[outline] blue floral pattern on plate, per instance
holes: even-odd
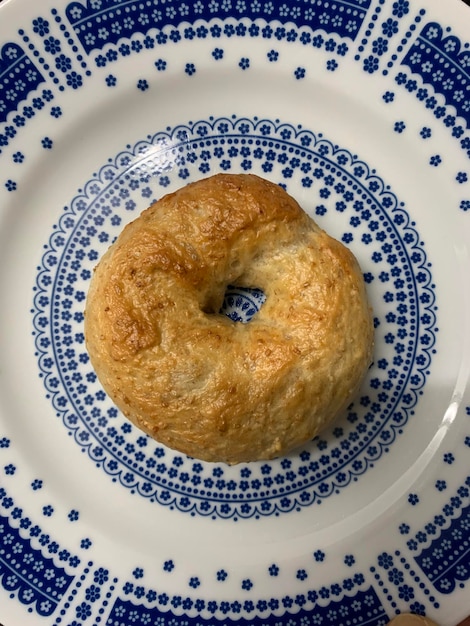
[[[403,191],[392,172],[382,171],[356,147],[313,124],[299,124],[293,114],[280,120],[258,110],[239,114],[234,107],[214,116],[211,111],[148,130],[120,147],[92,173],[73,183],[61,214],[57,209],[30,273],[35,361],[52,416],[80,456],[83,473],[92,468],[120,494],[182,523],[247,532],[316,517],[376,475],[400,447],[418,417],[430,409],[427,397],[444,343],[438,340],[442,317],[440,254],[428,242],[429,230],[423,220],[415,220],[415,206],[402,200]],[[335,226],[337,236],[361,256],[366,282],[373,299],[377,341],[376,357],[358,398],[336,426],[287,459],[232,468],[190,460],[149,440],[123,419],[104,394],[89,363],[83,336],[83,307],[93,266],[127,221],[165,192],[217,171],[251,171],[267,177],[302,196],[314,218],[325,227]],[[374,107],[388,124],[387,139],[396,151],[414,144],[419,164],[431,177],[441,176],[451,199],[447,211],[462,223],[470,209],[468,157],[470,153],[469,47],[459,34],[457,19],[452,30],[439,12],[438,3],[413,0],[318,0],[280,3],[251,0],[146,1],[92,0],[29,7],[13,29],[0,30],[0,192],[9,211],[24,192],[27,174],[39,158],[52,158],[61,151],[63,127],[75,121],[71,98],[84,99],[90,85],[107,100],[132,92],[134,98],[153,97],[164,80],[192,81],[195,88],[210,68],[248,77],[276,70],[291,90],[301,90],[319,78],[337,87],[350,68],[373,86]],[[46,618],[56,626],[87,626],[93,624],[312,624],[384,624],[400,610],[433,615],[467,587],[470,576],[470,480],[468,469],[470,403],[466,399],[466,415],[451,412],[453,439],[437,450],[426,472],[428,482],[416,481],[400,492],[393,514],[393,527],[383,525],[381,516],[334,547],[306,534],[304,555],[294,561],[275,551],[254,569],[240,567],[222,553],[212,563],[193,562],[173,545],[160,547],[151,560],[140,554],[122,568],[100,549],[100,535],[89,523],[82,505],[64,506],[36,466],[31,474],[7,419],[0,423],[0,578],[3,595],[41,623]],[[264,301],[262,292],[228,289],[222,311],[237,323],[247,323]],[[418,107],[423,116],[417,120],[405,103]]]
[[[53,232],[38,272],[34,316],[39,365],[54,408],[83,450],[109,474],[140,495],[189,513],[236,519],[275,515],[309,506],[336,493],[376,464],[384,452],[388,452],[414,411],[431,363],[435,340],[435,297],[428,258],[404,205],[368,165],[307,130],[263,120],[219,118],[158,134],[149,142],[139,141],[132,151],[121,153],[84,185],[85,193],[75,197]],[[123,212],[132,212],[143,200],[149,204],[161,190],[170,186],[175,175],[178,183],[215,171],[250,171],[254,168],[263,175],[277,176],[285,187],[297,178],[308,191],[318,223],[330,210],[344,229],[343,242],[365,247],[371,266],[364,279],[371,286],[376,282],[377,302],[375,324],[381,347],[357,402],[350,406],[344,420],[294,456],[269,463],[253,464],[240,470],[194,462],[156,445],[128,422],[119,419],[116,409],[108,403],[91,367],[84,345],[83,306],[94,265],[123,226]],[[261,298],[257,293],[233,296],[229,289],[225,301],[228,317],[238,320],[254,314]],[[47,320],[58,320],[52,330]]]

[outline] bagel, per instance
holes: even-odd
[[[106,392],[126,417],[155,440],[190,457],[231,464],[276,458],[309,441],[351,402],[370,364],[373,344],[373,324],[362,274],[354,255],[343,245],[326,234],[280,186],[253,175],[219,174],[188,185],[156,202],[125,228],[97,265],[87,295],[85,322],[86,343],[91,362]],[[266,302],[248,323],[235,322],[219,312],[228,285],[263,289]]]

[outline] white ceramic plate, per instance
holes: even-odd
[[[470,191],[470,10],[458,0],[316,0],[279,3],[254,0],[89,0],[85,2],[5,0],[0,11],[0,623],[11,625],[96,626],[236,624],[379,625],[403,610],[428,615],[444,624],[454,624],[470,612],[470,396],[467,387],[470,363],[469,249]],[[376,357],[358,398],[333,428],[287,459],[232,467],[201,463],[156,445],[123,419],[104,394],[89,363],[83,340],[83,304],[94,264],[124,225],[161,194],[218,171],[257,173],[285,186],[325,229],[352,248],[363,267],[376,320]],[[263,302],[257,293],[229,292],[224,312],[246,321]]]

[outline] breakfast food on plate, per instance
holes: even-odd
[[[373,326],[362,274],[352,252],[324,232],[281,187],[256,176],[219,174],[189,185],[161,198],[124,229],[96,267],[87,299],[85,323],[86,339],[91,361],[106,392],[128,418],[156,440],[187,455],[204,460],[234,463],[274,458],[310,440],[350,403],[370,363],[373,343]],[[263,289],[267,301],[246,325],[219,313],[228,284]]]

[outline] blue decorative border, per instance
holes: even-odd
[[[470,475],[438,515],[407,542],[408,548],[414,553],[418,553],[413,557],[428,579],[438,592],[446,595],[452,593],[458,585],[470,579]]]
[[[400,65],[394,78],[396,85],[405,92],[413,94],[459,142],[463,151],[470,157],[469,113],[466,99],[458,95],[459,87],[444,81],[456,78],[464,86],[468,84],[468,44],[451,34],[451,30],[433,22],[425,24],[418,36],[418,25],[423,22],[426,10],[410,0],[353,2],[361,16],[354,27],[334,21],[333,9],[328,9],[329,18],[322,23],[319,13],[302,18],[303,3],[286,3],[283,16],[278,4],[269,15],[254,14],[256,2],[248,2],[253,17],[237,15],[235,2],[217,2],[217,11],[210,12],[210,1],[201,2],[202,12],[188,27],[185,16],[175,17],[174,23],[169,19],[129,27],[117,40],[102,38],[96,46],[86,34],[98,35],[100,0],[91,0],[86,5],[74,3],[90,13],[90,32],[82,28],[77,18],[68,18],[71,3],[63,15],[54,8],[49,15],[38,16],[19,33],[20,39],[3,44],[0,53],[0,123],[0,148],[12,146],[31,119],[45,114],[59,120],[63,112],[59,102],[52,102],[63,90],[80,90],[92,72],[106,71],[121,57],[194,39],[212,38],[218,47],[213,52],[214,61],[224,57],[224,41],[236,37],[242,39],[261,37],[274,43],[267,62],[276,62],[280,46],[298,44],[302,52],[315,49],[330,56],[326,61],[326,71],[333,72],[340,66],[342,57],[353,54],[366,75],[381,71],[384,76]],[[18,581],[11,556],[0,558],[1,586],[39,615],[56,613],[55,626],[62,624],[64,615],[76,617],[75,622],[101,621],[111,606],[111,616],[117,620],[124,616],[147,623],[152,619],[169,626],[181,621],[181,612],[194,611],[203,604],[208,620],[236,621],[241,611],[254,616],[250,623],[283,622],[305,618],[313,623],[318,613],[325,623],[355,606],[359,614],[348,612],[360,623],[366,623],[374,607],[373,624],[385,622],[386,614],[373,589],[370,595],[362,574],[357,573],[340,583],[303,593],[282,601],[269,600],[210,603],[194,595],[199,583],[196,575],[188,581],[190,595],[170,596],[136,583],[141,575],[139,568],[134,571],[135,582],[126,582],[114,604],[110,600],[117,581],[106,568],[95,568],[91,584],[83,584],[92,564],[85,566],[79,582],[76,571],[81,560],[52,540],[46,532],[24,515],[4,489],[0,487],[0,502],[3,510],[0,520],[4,531],[0,538],[11,536],[18,552],[31,548],[36,559],[61,580],[61,570],[68,571],[69,580],[59,593],[61,605],[52,606],[40,583],[49,584],[40,577],[30,585]],[[405,558],[402,551],[379,555],[372,572],[385,604],[397,613],[400,602],[414,612],[424,615],[428,606],[439,608],[439,594],[446,595],[469,580],[468,522],[469,521],[468,479],[433,519],[405,540],[413,562]],[[430,290],[428,300],[420,303],[426,321],[419,320],[429,347],[420,351],[412,403],[417,400],[424,384],[434,348],[435,313],[434,296]],[[50,255],[45,258],[44,280],[51,275],[54,252],[60,258],[64,248],[59,237],[68,237],[75,226],[65,225],[68,217],[81,219],[80,201],[94,199],[93,185],[107,180],[104,167],[97,180],[90,183],[58,226],[50,242]],[[335,462],[332,453],[346,439],[337,431],[332,442],[319,438],[297,468],[312,474],[324,470],[320,458],[330,456],[329,464]],[[59,414],[65,415],[47,360],[45,344],[50,339],[41,322],[37,336],[40,361],[50,394]],[[388,440],[380,441],[380,450],[368,450],[368,462],[363,467],[364,472],[386,451],[414,411],[412,404],[392,423]],[[387,210],[403,221],[401,225],[412,238],[408,246],[419,254],[418,235],[404,208],[395,203],[391,192],[392,204]],[[76,435],[78,444],[98,463],[103,462],[98,445],[94,448],[81,438],[85,432],[69,422],[70,431]],[[167,471],[179,479],[187,473],[188,460],[181,464],[176,457],[168,460]],[[425,256],[412,267],[416,277],[426,285],[431,279]],[[274,473],[267,471],[261,478],[289,481],[290,467],[286,464]],[[236,480],[239,488],[259,479],[244,468]],[[38,312],[49,310],[42,299],[49,293],[42,284],[37,294]],[[26,84],[11,94],[6,105],[4,96],[14,78]],[[114,442],[123,437],[125,445],[138,443],[129,439],[133,434],[115,430]],[[306,67],[292,68],[292,80],[303,80],[307,74]],[[126,482],[125,475],[108,467],[109,473],[132,490],[136,487]],[[219,516],[239,519],[252,515],[239,509]],[[396,119],[394,132],[407,133],[407,120]],[[426,50],[430,43],[435,47],[435,59],[417,58],[416,53],[432,54]],[[137,87],[143,92],[152,84],[149,76],[139,79]],[[54,147],[54,139],[45,136],[39,140],[46,151]],[[455,172],[456,183],[462,185],[468,181],[468,172]],[[240,61],[239,69],[246,71],[254,64],[246,55]],[[433,168],[441,166],[442,156],[435,153],[428,164]],[[15,192],[19,184],[10,179],[2,184],[9,192]],[[166,71],[166,59],[160,58],[155,61],[156,72]],[[317,185],[320,180],[306,173],[304,186]],[[25,153],[17,151],[11,156],[16,165],[25,160]],[[459,208],[470,213],[470,200],[463,195]],[[421,495],[409,494],[409,506],[419,506]],[[184,70],[189,79],[199,68],[191,62]],[[317,205],[319,221],[324,209],[333,210],[327,201]],[[252,580],[243,581],[242,591],[250,598]],[[378,178],[379,190],[371,191],[373,196],[388,197]],[[116,77],[109,73],[105,80],[107,87],[116,87]],[[435,481],[438,492],[446,488],[445,475]],[[181,6],[170,1],[152,3],[160,8]],[[161,503],[190,512],[180,501]],[[404,521],[399,530],[401,538],[412,531]],[[387,91],[384,95],[385,104],[393,103],[395,92]],[[3,468],[6,477],[15,473],[15,466],[10,463]],[[423,575],[437,591],[436,598],[422,581]],[[422,127],[421,138],[427,140],[434,129]],[[54,515],[53,507],[47,504],[43,509],[43,516]],[[114,1],[113,6],[124,11],[130,3]],[[182,184],[187,178],[182,164],[177,174]],[[325,162],[341,155],[330,144],[331,152]],[[164,172],[157,183],[163,191],[167,182]],[[350,567],[354,563],[354,556],[346,555],[343,562]],[[310,573],[300,569],[296,575],[301,582]],[[347,239],[357,233],[354,226],[342,235]],[[373,175],[364,163],[366,180],[373,182]],[[357,423],[357,415],[351,409],[349,424]],[[314,562],[320,562],[326,555],[317,550]],[[279,499],[277,513],[289,511]],[[279,619],[272,611],[277,607],[286,613]],[[372,281],[381,280],[377,271],[366,278]],[[80,302],[80,289],[77,285],[72,295]],[[317,501],[334,491],[319,491]],[[81,547],[87,549],[92,541],[84,537]],[[120,172],[127,167],[116,160],[115,167]],[[70,521],[77,520],[78,512],[70,511]],[[425,62],[434,63],[433,69],[422,69]],[[434,75],[443,64],[445,76]],[[288,183],[288,176],[279,172],[280,180]],[[192,478],[202,474],[196,464]],[[109,16],[111,2],[102,4]],[[29,68],[37,73],[25,80]],[[17,59],[5,53],[16,49]],[[223,474],[211,479],[229,481]],[[0,449],[8,446],[4,437],[0,442]],[[363,470],[359,470],[348,479],[353,481]],[[300,135],[292,126],[292,136],[298,139]],[[32,489],[40,488],[41,480],[36,480]],[[406,33],[401,20],[410,24]],[[273,563],[271,575],[275,576],[277,567]],[[297,23],[298,29],[289,27],[289,22]],[[240,127],[233,136],[240,140]],[[394,297],[401,289],[389,290]],[[220,570],[221,581],[228,573]],[[457,543],[461,531],[465,540]],[[140,181],[142,192],[147,183]],[[198,509],[197,514],[211,514]],[[470,435],[465,441],[470,448]],[[260,3],[263,11],[268,3]],[[445,463],[453,462],[448,455]],[[136,445],[137,454],[143,450]],[[357,596],[359,604],[352,605]]]
[[[294,24],[297,28],[306,27],[316,30],[318,29],[354,40],[358,33],[372,0],[338,0],[334,3],[323,0],[308,4],[297,0],[282,4],[257,0],[247,0],[239,3],[234,0],[210,1],[202,1],[183,3],[172,0],[165,2],[154,0],[145,4],[135,2],[107,0],[88,0],[87,5],[77,2],[71,2],[66,9],[66,15],[83,47],[88,54],[94,50],[103,48],[108,44],[116,44],[122,39],[130,38],[136,33],[146,34],[153,29],[159,30],[176,27],[182,23],[193,25],[199,21],[210,22],[234,17],[252,21],[265,18],[271,22],[278,21],[282,24]],[[297,37],[296,29],[291,29],[295,41]],[[229,33],[224,25],[225,34]]]
[[[357,625],[382,626],[388,621],[387,615],[373,587],[364,587],[364,578],[360,573],[340,583],[297,594],[294,598],[287,594],[281,599],[272,598],[268,599],[224,601],[220,602],[181,596],[169,597],[166,593],[146,592],[144,588],[126,586],[126,593],[141,598],[149,595],[153,600],[156,595],[161,607],[151,608],[134,600],[118,598],[114,604],[108,619],[108,623],[119,623],[158,624],[162,626],[170,626],[179,624],[181,619],[175,610],[182,609],[185,613],[184,620],[186,624],[193,626],[208,626],[216,621],[222,622],[228,626],[260,626],[273,623],[283,626],[306,623],[318,626],[328,626],[348,620]],[[187,615],[197,610],[197,616]],[[284,610],[280,616],[276,614],[280,609]],[[358,585],[363,588],[357,590]]]
[[[465,49],[461,41],[454,35],[445,35],[444,29],[438,23],[432,22],[425,26],[403,59],[402,64],[408,66],[413,73],[421,76],[424,84],[432,87],[434,92],[443,95],[446,105],[454,108],[456,115],[461,117],[466,123],[466,128],[470,128],[470,50]],[[455,115],[447,114],[444,106],[436,107],[431,107],[432,100],[423,93],[419,97],[426,102],[426,106],[433,109],[437,118],[444,118],[444,123],[449,127],[456,127]],[[418,87],[412,76],[405,85],[408,91],[417,91]]]
[[[36,66],[19,45],[13,42],[10,42],[3,45],[0,49],[0,123],[5,122],[9,114],[18,110],[20,103],[26,99],[30,93],[36,90],[39,85],[45,81],[43,76]],[[13,130],[7,131],[0,136],[0,147],[8,145],[8,139],[13,138],[14,134]]]
[[[0,581],[2,586],[10,595],[29,607],[30,612],[33,608],[40,616],[49,616],[53,614],[74,581],[76,574],[69,574],[70,569],[76,569],[80,564],[80,558],[61,546],[27,516],[20,507],[16,506],[14,500],[3,487],[0,487],[0,537]],[[4,447],[10,446],[3,438]],[[38,546],[33,548],[33,542]]]
[[[435,302],[430,265],[417,232],[406,211],[383,181],[363,163],[346,151],[307,130],[267,120],[241,118],[205,120],[155,135],[149,142],[140,142],[105,165],[66,209],[46,248],[36,282],[33,317],[39,366],[50,401],[82,449],[115,480],[143,496],[188,513],[236,520],[277,514],[307,507],[337,492],[371,468],[402,432],[421,394],[435,349]],[[83,303],[93,266],[121,228],[124,214],[152,201],[154,193],[167,187],[174,176],[186,182],[195,167],[197,177],[210,174],[214,166],[223,170],[250,171],[257,161],[263,174],[279,176],[285,187],[293,177],[320,200],[314,210],[319,221],[329,211],[335,211],[346,227],[342,240],[347,244],[355,240],[368,249],[374,271],[365,273],[366,282],[376,284],[386,310],[375,322],[384,346],[369,380],[369,388],[349,410],[344,423],[303,449],[297,457],[239,468],[208,465],[183,458],[152,443],[127,422],[116,421],[118,411],[106,403],[106,396],[96,383],[83,343]],[[48,319],[57,319],[51,330]]]
[[[76,2],[67,5],[63,17],[57,9],[52,9],[50,17],[33,18],[29,31],[20,29],[21,38],[42,69],[41,80],[46,76],[55,89],[50,92],[81,88],[92,73],[88,66],[87,57],[98,51],[94,59],[97,68],[101,69],[121,58],[170,43],[210,38],[221,42],[234,37],[258,37],[323,50],[340,58],[352,53],[366,73],[373,74],[381,69],[386,76],[397,63],[410,67],[413,73],[411,78],[399,71],[396,82],[415,94],[459,139],[463,149],[470,154],[470,136],[463,137],[461,118],[469,129],[468,88],[468,46],[454,35],[446,35],[442,26],[433,22],[426,24],[417,36],[417,29],[426,14],[426,9],[415,10],[408,0],[399,0],[387,4],[382,0],[357,0],[332,3],[320,0],[309,5],[299,2],[280,5],[249,0],[237,3],[231,0],[188,3],[150,1],[145,4],[104,0],[90,0],[85,4]],[[35,112],[43,107],[30,102],[23,113],[14,119],[23,120],[20,124],[12,123],[0,131],[0,147],[8,145]],[[18,102],[3,100],[4,116],[19,110]],[[33,98],[38,85],[30,84],[23,96],[35,101],[41,99],[40,94]],[[293,72],[298,81],[306,76],[306,69],[300,65]],[[404,34],[401,21],[412,18],[412,10],[416,11],[409,29]],[[336,71],[339,60],[331,58],[326,63],[327,70]],[[250,59],[243,57],[240,62],[242,69],[250,68]],[[190,62],[185,71],[190,77],[197,69]],[[166,60],[156,60],[159,71],[165,69]],[[16,190],[16,181],[10,181],[8,191]],[[21,70],[19,78],[24,84],[26,71]],[[419,76],[426,87],[419,87],[416,80]],[[33,63],[27,56],[25,63]],[[117,80],[110,74],[109,81]],[[360,31],[364,38],[357,39]]]
[[[55,565],[54,560],[43,555],[42,550],[32,548],[30,539],[24,539],[21,535],[18,528],[13,527],[6,516],[0,515],[0,578],[2,586],[10,595],[14,594],[22,604],[34,606],[35,611],[42,616],[49,616],[53,614],[69,587],[74,577],[68,574],[64,568]],[[68,561],[68,552],[63,550],[58,552],[59,559]],[[6,495],[1,503],[5,506]],[[54,547],[49,542],[49,548]],[[50,549],[51,554],[55,549]]]

